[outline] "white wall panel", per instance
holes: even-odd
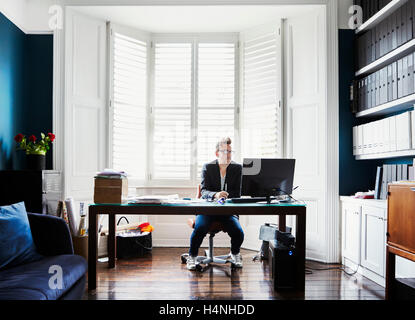
[[[66,9],[65,40],[65,97],[64,156],[65,197],[72,196],[77,201],[85,200],[90,201],[93,196],[93,178],[97,171],[102,170],[106,164],[106,120],[107,116],[106,107],[106,22],[89,17],[71,9]]]
[[[296,158],[294,186],[299,186],[298,190],[294,193],[294,197],[305,202],[307,206],[306,247],[306,257],[322,261],[326,260],[325,209],[325,176],[326,168],[325,163],[326,93],[325,89],[326,71],[325,12],[323,8],[316,8],[312,13],[285,20],[285,57],[286,101],[285,123],[286,141],[286,158]],[[287,218],[287,224],[294,226],[293,218]]]

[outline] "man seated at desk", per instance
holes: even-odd
[[[203,199],[216,201],[222,198],[239,198],[241,194],[241,186],[242,166],[232,161],[231,160],[232,152],[231,139],[228,137],[220,140],[216,145],[216,155],[217,159],[204,165],[201,174],[201,194]],[[215,215],[197,215],[196,218],[193,232],[190,239],[190,243],[189,256],[187,260],[187,268],[190,270],[196,270],[196,262],[195,258],[197,257],[199,248],[211,225],[215,222],[220,222],[223,226],[224,230],[231,238],[231,257],[236,267],[242,268],[242,259],[240,253],[240,248],[244,239],[244,233],[241,227],[238,216],[232,215],[217,216]]]

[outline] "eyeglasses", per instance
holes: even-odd
[[[221,152],[225,154],[233,154],[236,152],[232,150],[233,151],[223,150],[219,150],[219,152]]]

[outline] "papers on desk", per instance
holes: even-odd
[[[99,178],[116,179],[127,178],[127,173],[123,171],[119,171],[112,169],[104,169],[103,171],[99,172],[96,173],[95,178]]]
[[[176,194],[172,194],[174,195],[152,195],[129,197],[128,199],[128,203],[135,204],[186,204],[195,203],[206,202],[206,200],[204,199],[192,199],[184,198],[186,199],[181,198]]]
[[[129,197],[128,199],[128,203],[139,204],[155,204],[170,203],[170,201],[173,201],[179,199],[179,196],[176,194],[172,195],[150,195]]]

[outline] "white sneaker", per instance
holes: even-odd
[[[242,260],[242,256],[239,254],[241,253],[239,253],[235,255],[231,253],[231,257],[232,261],[235,266],[235,267],[240,268],[244,267],[243,266]]]
[[[196,257],[193,257],[189,255],[187,261],[187,269],[190,270],[195,270],[196,268]]]

